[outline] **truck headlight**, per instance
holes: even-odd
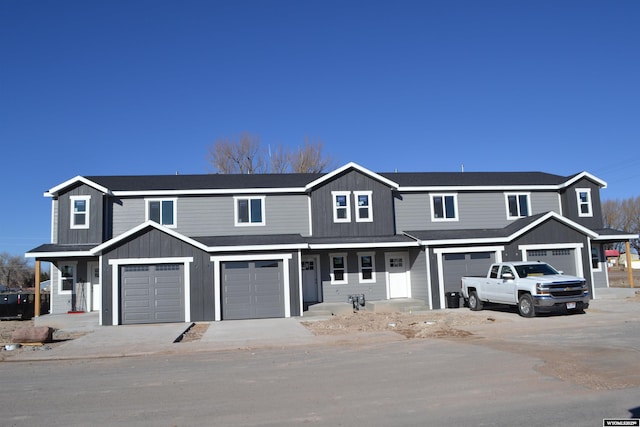
[[[536,293],[539,295],[549,295],[550,293],[549,289],[545,287],[544,286],[543,284],[539,283],[537,283],[536,286]]]

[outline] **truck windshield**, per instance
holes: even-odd
[[[529,276],[552,275],[560,274],[554,268],[547,264],[543,263],[535,263],[533,264],[527,264],[515,266],[518,276],[523,278]]]

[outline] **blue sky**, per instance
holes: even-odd
[[[206,160],[207,147],[217,139],[249,132],[259,136],[264,144],[298,146],[308,137],[322,142],[338,167],[352,160],[373,171],[459,171],[463,164],[466,171],[542,171],[565,176],[587,170],[610,184],[602,193],[605,200],[639,196],[640,74],[640,2],[634,0],[470,1],[198,1],[133,0],[87,1],[4,0],[0,4],[0,140],[2,144],[0,231],[0,250],[18,255],[50,240],[50,200],[42,196],[46,190],[76,175],[207,173],[211,170]]]

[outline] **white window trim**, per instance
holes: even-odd
[[[505,201],[505,206],[507,218],[509,220],[513,220],[528,217],[526,216],[531,216],[532,208],[531,203],[531,193],[523,192],[511,192],[507,193],[504,193]],[[525,215],[515,216],[511,216],[509,210],[509,202],[508,200],[509,196],[516,196],[518,203],[518,208],[521,214],[522,214],[519,202],[519,196],[523,196],[527,196],[527,208],[528,210]]]
[[[359,283],[375,283],[376,281],[375,255],[375,252],[357,252],[359,267]],[[371,279],[363,279],[363,272],[362,257],[364,256],[370,256],[372,260],[372,264],[371,267],[372,271],[372,275]]]
[[[159,223],[161,225],[168,228],[177,228],[178,219],[177,216],[177,204],[178,198],[145,198],[145,218],[148,222],[150,219],[149,206],[150,202],[159,202],[162,210],[162,202],[165,201],[171,201],[173,206],[173,224],[169,225]],[[162,217],[162,211],[160,213],[160,220]]]
[[[458,202],[456,193],[436,193],[430,195],[431,203],[431,222],[455,222],[459,221],[458,208]],[[435,209],[434,198],[436,197],[442,197],[443,201],[443,207],[445,215],[446,215],[445,197],[453,197],[454,208],[454,212],[455,216],[452,218],[435,218]]]
[[[88,229],[90,226],[90,204],[91,196],[85,195],[81,196],[70,196],[70,229]],[[79,200],[84,200],[86,203],[85,220],[85,224],[79,225],[75,224],[75,201]]]
[[[356,218],[356,222],[373,222],[373,218],[372,195],[372,191],[354,191],[355,204]],[[367,205],[369,215],[368,218],[360,218],[360,207],[358,204],[358,197],[362,195],[367,196],[368,198],[368,207]]]
[[[333,219],[335,223],[347,223],[351,222],[351,191],[331,191],[332,198],[333,214]],[[336,203],[336,196],[346,196],[346,206],[342,207],[338,207]],[[346,218],[342,219],[337,216],[338,209],[346,209]]]
[[[234,225],[238,227],[266,226],[266,213],[265,204],[266,196],[234,196]],[[251,200],[256,200],[256,199],[261,201],[261,222],[254,222],[256,223],[250,221],[251,217]],[[241,200],[248,200],[249,212],[249,222],[239,222],[239,216],[238,202]]]
[[[578,217],[592,217],[593,215],[592,201],[591,192],[591,188],[576,188],[576,197],[578,213]],[[588,213],[582,213],[581,205],[586,204],[580,201],[580,193],[587,193],[588,200],[586,203],[588,206]]]
[[[75,287],[77,280],[77,261],[69,261],[60,264],[60,268],[55,267],[58,269],[58,295],[70,295],[74,293]],[[63,277],[62,272],[62,266],[69,266],[73,267],[73,287],[74,289],[70,290],[62,290],[62,281]]]
[[[348,284],[347,261],[347,253],[329,253],[330,271],[330,277],[331,281],[330,282],[332,285],[337,284]],[[344,280],[339,281],[335,279],[333,259],[335,257],[343,257],[344,261]]]

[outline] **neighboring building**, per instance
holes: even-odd
[[[566,177],[537,172],[477,173],[374,173],[352,162],[330,173],[313,174],[118,176],[78,176],[52,188],[45,195],[52,198],[52,242],[33,249],[26,256],[51,263],[51,313],[99,309],[101,325],[301,316],[306,305],[321,302],[347,302],[349,294],[365,294],[367,301],[408,298],[422,300],[431,310],[445,307],[445,293],[459,290],[461,275],[484,274],[491,262],[514,260],[545,260],[564,272],[585,277],[593,294],[608,283],[604,245],[638,237],[619,231],[602,229],[600,191],[606,183],[586,172]]]

